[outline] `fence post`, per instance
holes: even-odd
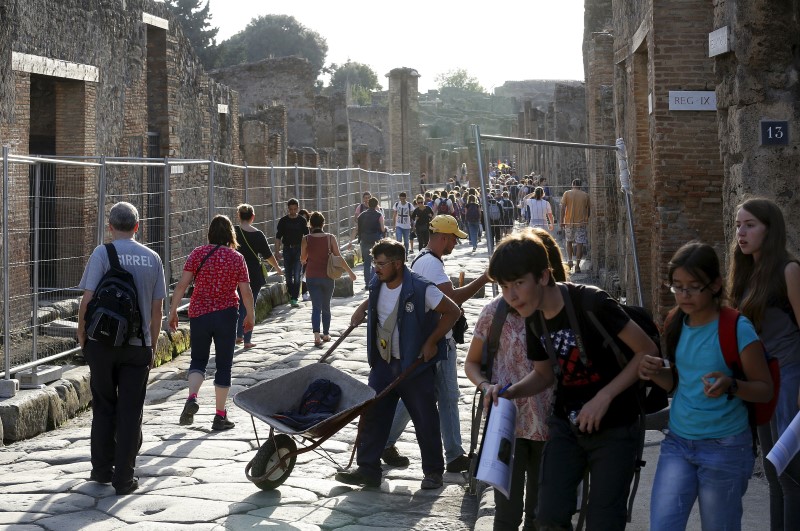
[[[6,380],[10,380],[10,349],[11,345],[10,332],[10,310],[9,306],[10,298],[10,285],[9,278],[10,256],[8,223],[9,217],[9,195],[8,191],[9,181],[8,163],[9,153],[9,147],[4,145],[2,149],[3,159],[3,190],[2,194],[3,202],[2,246],[3,276],[3,322],[4,340],[3,344],[4,348],[4,376]]]
[[[249,183],[248,164],[245,160],[244,165],[244,186],[243,203],[249,203],[248,199]]]
[[[270,177],[272,213],[272,219],[273,229],[272,234],[275,235],[277,231],[277,203],[275,195],[276,194],[275,183],[275,169],[272,163],[270,163]]]
[[[41,199],[41,163],[37,162],[35,166],[34,203],[33,251],[32,286],[33,297],[32,304],[33,329],[32,342],[32,361],[37,361],[38,357],[38,317],[39,295],[39,269],[40,265],[39,256],[40,207]],[[38,366],[33,367],[33,373],[36,374]]]
[[[346,233],[349,238],[352,233],[352,229],[350,211],[350,205],[349,201],[352,193],[351,189],[352,183],[352,178],[353,172],[352,168],[347,168],[346,183],[345,211],[346,215]]]
[[[322,170],[320,166],[318,166],[317,171],[316,179],[317,183],[316,182],[317,194],[317,211],[321,212],[323,211],[322,204]]]
[[[214,215],[214,210],[215,206],[214,201],[214,184],[215,162],[213,154],[210,158],[209,171],[208,203],[208,223],[209,225]]]
[[[163,186],[164,224],[164,258],[163,265],[168,288],[172,280],[171,255],[171,244],[170,235],[171,231],[170,222],[171,209],[170,198],[170,183],[171,171],[168,157],[164,157],[164,164]],[[163,301],[163,317],[168,320],[170,305],[170,297],[165,297]],[[157,337],[151,340],[157,341]]]
[[[297,164],[294,165],[295,188],[295,192],[294,197],[298,199],[298,201],[301,196],[300,195],[300,189],[299,178],[300,180],[299,168]]]
[[[105,227],[105,209],[106,187],[107,176],[106,171],[106,159],[104,154],[100,159],[100,169],[98,181],[98,188],[97,223],[97,245],[102,245],[104,241]]]
[[[340,238],[341,225],[340,216],[340,170],[338,166],[335,175],[336,175],[335,194],[335,214],[336,228],[335,235],[338,241]]]

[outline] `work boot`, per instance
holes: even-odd
[[[421,483],[421,488],[426,490],[435,489],[442,487],[443,483],[442,474],[438,473],[430,473],[425,475],[425,476]]]
[[[405,467],[409,466],[410,462],[409,458],[400,454],[395,445],[393,445],[383,450],[381,457],[384,462],[388,465],[394,467]]]
[[[345,471],[335,474],[335,480],[345,484],[363,486],[365,487],[376,488],[380,487],[381,482],[380,478],[376,479],[370,478],[360,472],[358,470],[350,472]]]
[[[450,462],[446,464],[446,472],[463,472],[469,470],[470,462],[469,457],[463,454]]]

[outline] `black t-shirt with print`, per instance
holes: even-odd
[[[547,329],[550,334],[561,370],[555,396],[554,414],[565,419],[570,411],[577,411],[620,373],[621,369],[612,350],[603,347],[603,339],[583,312],[584,300],[593,301],[592,308],[584,308],[592,311],[612,337],[618,335],[630,319],[618,303],[605,292],[584,286],[567,283],[574,307],[588,362],[588,367],[582,363],[572,328],[565,307],[552,319],[546,320]],[[635,421],[639,412],[636,394],[636,383],[613,399],[601,423],[601,429],[629,424]],[[539,335],[541,327],[538,312],[526,319],[528,338],[528,357],[536,362],[549,360],[543,335]],[[592,289],[594,296],[586,296],[582,293],[587,289]]]

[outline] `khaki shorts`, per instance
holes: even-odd
[[[586,226],[565,226],[564,230],[565,232],[565,238],[567,242],[572,242],[578,244],[588,244],[587,234],[587,230]]]

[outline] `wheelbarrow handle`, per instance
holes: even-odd
[[[358,325],[350,325],[331,346],[323,356],[319,359],[318,363],[324,363],[325,361],[334,351],[341,343]]]

